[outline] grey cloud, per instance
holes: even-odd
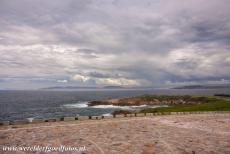
[[[117,78],[122,77],[122,75],[118,73],[106,72],[108,73],[103,73],[95,71],[86,73],[88,76],[98,78]]]
[[[137,0],[96,0],[94,1],[90,0],[44,1],[36,0],[32,1],[26,0],[19,1],[13,0],[2,0],[0,7],[0,64],[1,70],[0,75],[14,77],[33,76],[38,77],[42,76],[48,80],[53,77],[55,81],[71,80],[68,84],[84,85],[85,84],[96,84],[95,79],[115,79],[123,78],[124,81],[134,80],[140,82],[141,85],[164,86],[166,81],[179,82],[189,81],[190,82],[197,81],[202,82],[212,80],[230,79],[230,48],[229,44],[230,32],[230,7],[227,0],[199,0],[197,1],[189,0],[185,3],[180,0],[173,1],[169,0],[145,0],[141,1]],[[83,83],[70,79],[77,74],[82,75],[87,77],[87,82]],[[21,79],[21,86],[25,80]],[[32,83],[36,81],[31,80]]]
[[[82,49],[78,49],[77,52],[88,53],[89,54],[96,53],[98,51],[91,49],[84,48]]]
[[[196,69],[197,65],[200,65],[198,63],[200,62],[198,61],[194,61],[187,59],[179,59],[178,62],[177,62],[174,64],[184,69]]]

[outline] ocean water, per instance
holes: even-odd
[[[124,89],[120,90],[116,89],[111,89],[95,90],[85,89],[87,90],[65,91],[49,91],[45,90],[41,91],[0,91],[0,120],[13,120],[29,118],[48,118],[68,116],[85,115],[96,115],[111,114],[114,110],[125,109],[130,109],[137,110],[135,109],[145,108],[146,106],[139,107],[135,106],[130,107],[126,106],[119,107],[111,105],[102,105],[90,107],[86,104],[90,101],[103,99],[114,98],[120,98],[124,97],[135,96],[145,94],[165,94],[169,95],[176,94],[185,95],[183,94],[196,95],[212,95],[217,93],[221,93],[230,94],[230,89],[201,89],[197,90],[191,89],[192,90],[176,89],[134,89],[130,90]]]

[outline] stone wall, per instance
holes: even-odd
[[[67,121],[73,121],[90,120],[99,120],[117,118],[122,118],[139,117],[152,116],[173,115],[177,115],[194,114],[213,114],[226,113],[230,113],[230,111],[200,111],[198,112],[167,112],[149,113],[144,113],[126,114],[122,114],[106,116],[84,116],[70,117],[56,118],[40,119],[36,119],[30,118],[23,120],[5,121],[0,121],[0,126],[15,125],[31,124],[49,122]]]

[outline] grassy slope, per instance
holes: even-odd
[[[177,100],[181,100],[179,99],[187,101],[200,102],[213,102],[219,100],[223,100],[219,98],[214,96],[198,96],[182,95],[143,95],[138,97],[145,101],[152,101],[156,99],[160,101],[164,101]]]
[[[203,99],[210,100],[209,103],[202,104],[190,105],[176,105],[168,107],[154,108],[149,108],[141,110],[140,112],[144,113],[144,112],[148,113],[153,112],[176,112],[193,111],[230,111],[230,100],[228,99],[221,98],[212,96],[207,96],[209,97],[202,97]],[[200,98],[200,96],[192,96],[195,98]]]

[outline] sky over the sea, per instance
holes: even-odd
[[[0,0],[0,89],[30,89],[53,86],[102,86],[107,85],[164,87],[180,85],[198,84],[229,83],[230,79],[230,0]]]

